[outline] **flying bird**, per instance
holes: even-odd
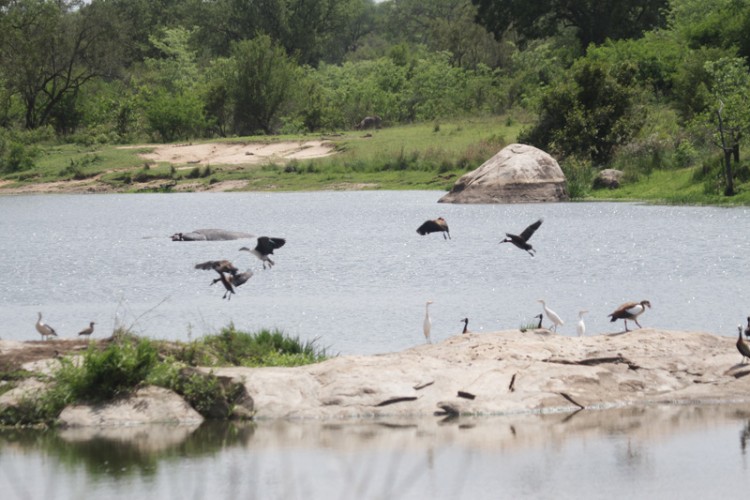
[[[94,329],[95,322],[92,321],[87,328],[85,328],[79,332],[78,333],[79,336],[89,336],[93,333]]]
[[[220,281],[225,288],[225,292],[223,298],[230,300],[232,294],[236,294],[234,288],[242,285],[248,281],[253,276],[253,272],[250,270],[229,277],[224,273],[219,273],[220,277],[213,280],[211,286]]]
[[[461,320],[460,321],[464,323],[464,327],[462,333],[463,334],[470,333],[468,329],[468,324],[469,320],[468,317]]]
[[[508,233],[506,233],[506,238],[499,243],[504,243],[508,242],[523,250],[527,251],[532,257],[535,255],[535,250],[528,242],[528,241],[537,229],[541,226],[543,220],[541,217],[539,220],[529,226],[519,235]]]
[[[445,239],[451,239],[450,235],[449,228],[447,223],[443,217],[438,217],[437,219],[425,221],[422,225],[417,228],[416,232],[421,235],[426,235],[435,232],[442,232]]]
[[[589,311],[586,310],[582,310],[578,312],[579,320],[577,324],[577,335],[580,336],[585,336],[586,328],[583,318],[583,315]]]
[[[550,320],[553,324],[553,329],[556,333],[557,326],[565,325],[563,321],[558,314],[557,314],[552,310],[546,306],[546,304],[544,300],[539,299],[538,302],[542,304],[545,313]],[[541,326],[541,320],[540,323]]]
[[[423,324],[423,332],[427,342],[432,343],[430,338],[431,328],[431,320],[429,314],[429,306],[434,302],[430,300],[426,302],[425,312],[425,316]]]
[[[642,328],[637,319],[647,308],[651,308],[651,303],[647,300],[643,300],[639,302],[628,302],[621,305],[612,313],[608,315],[612,319],[609,321],[614,322],[619,319],[623,319],[625,324],[625,332],[629,331],[627,325],[627,321],[630,320],[634,321],[639,328]]]
[[[738,339],[736,343],[736,347],[742,356],[742,364],[745,364],[746,358],[750,359],[750,346],[742,339],[743,330],[741,325],[738,325]]]
[[[286,241],[285,239],[265,236],[260,237],[258,237],[256,246],[252,249],[248,247],[241,247],[239,251],[248,251],[262,261],[264,270],[266,267],[267,262],[270,269],[276,263],[270,259],[269,255],[273,254],[273,250],[283,247]]]
[[[50,326],[42,321],[42,314],[40,311],[38,314],[38,319],[35,326],[37,331],[41,334],[43,339],[47,340],[46,339],[51,336],[57,336],[56,330]]]
[[[238,270],[230,261],[226,260],[220,260],[216,261],[208,261],[201,263],[195,265],[195,269],[210,270],[214,270],[219,273],[228,273],[233,275],[237,274]]]

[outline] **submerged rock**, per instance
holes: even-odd
[[[532,146],[520,144],[511,144],[503,149],[476,169],[460,177],[449,193],[443,196],[439,201],[445,203],[511,203],[568,201],[567,181],[556,160],[545,152]]]

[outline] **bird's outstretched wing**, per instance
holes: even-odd
[[[236,275],[232,278],[232,284],[236,287],[243,285],[246,282],[253,276],[253,273],[250,269],[244,272]]]
[[[444,229],[434,220],[427,220],[417,229],[417,233],[421,235],[425,235],[429,233],[441,231]]]
[[[224,272],[228,272],[232,274],[236,274],[238,270],[231,262],[224,260],[219,261],[208,261],[196,264],[194,269],[210,270],[214,270],[220,273]]]
[[[530,225],[519,235],[524,241],[528,241],[528,240],[541,225],[544,219],[540,219],[534,223]]]
[[[286,240],[282,238],[275,238],[264,236],[260,236],[258,240],[256,247],[257,250],[263,254],[272,254],[274,250],[282,247],[286,242]]]

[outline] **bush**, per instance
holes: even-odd
[[[70,358],[63,358],[61,368],[56,376],[58,386],[57,390],[68,394],[68,399],[75,401],[103,401],[134,390],[147,378],[157,362],[157,350],[151,342],[145,339],[134,340],[126,338],[112,344],[102,351],[92,344],[84,354],[82,363],[78,367]]]

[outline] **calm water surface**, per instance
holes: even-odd
[[[574,336],[577,310],[586,308],[588,331],[597,334],[622,330],[605,316],[623,301],[649,299],[654,307],[641,318],[642,325],[734,335],[737,324],[750,314],[746,273],[750,259],[750,213],[747,208],[660,207],[631,204],[438,205],[436,192],[336,192],[330,193],[0,196],[0,338],[39,339],[33,327],[39,310],[63,337],[72,337],[90,321],[97,321],[97,335],[108,335],[117,324],[149,337],[185,340],[212,333],[231,323],[241,329],[278,328],[346,355],[397,351],[423,342],[421,327],[425,301],[432,298],[433,339],[439,341],[461,331],[460,319],[468,315],[473,332],[518,328],[542,310],[536,300],[542,298],[567,321],[559,333]],[[49,432],[0,431],[0,499],[44,499],[359,498],[375,499],[538,498],[747,498],[750,407],[722,405],[479,418],[475,419],[317,423],[311,422],[260,422],[241,426],[147,427]],[[169,235],[200,228],[221,228],[288,238],[286,246],[277,251],[275,269],[263,272],[258,261],[238,248],[250,241],[176,243]],[[222,290],[208,286],[214,274],[193,269],[194,263],[224,258],[257,272],[230,302],[221,299]],[[509,245],[498,245],[505,231],[518,232],[541,216],[546,220],[531,241],[538,250],[536,259]],[[449,221],[453,239],[417,236],[415,229],[423,220],[442,215]]]
[[[559,333],[574,336],[578,309],[588,309],[587,329],[596,334],[622,330],[608,321],[607,314],[624,301],[649,299],[654,307],[640,318],[644,326],[703,331],[734,336],[736,325],[750,314],[746,270],[750,265],[750,211],[745,208],[676,207],[604,203],[501,205],[438,205],[439,192],[318,192],[314,193],[260,193],[0,196],[0,338],[22,340],[40,338],[33,327],[39,310],[62,337],[72,337],[91,321],[97,322],[97,335],[109,334],[115,325],[125,325],[148,337],[185,340],[216,332],[231,322],[240,329],[277,328],[304,339],[315,339],[335,353],[369,354],[403,349],[423,341],[421,329],[425,300],[432,299],[433,340],[439,341],[461,331],[460,318],[470,317],[470,329],[477,332],[519,328],[541,311],[540,297],[567,322]],[[276,267],[264,272],[258,260],[238,248],[252,241],[206,242],[171,242],[169,235],[201,228],[220,228],[287,238],[287,245],[275,253]],[[215,273],[193,269],[196,262],[227,258],[242,269],[253,268],[256,275],[229,301],[221,299],[223,289],[208,286]],[[538,251],[536,259],[508,244],[498,245],[505,231],[518,232],[541,216],[546,220],[531,241]],[[446,242],[440,235],[418,236],[414,229],[426,219],[443,215],[449,222],[453,239]]]
[[[747,442],[750,437],[750,406],[679,406],[557,414],[454,419],[385,420],[321,424],[313,422],[260,422],[238,426],[206,425],[199,427],[144,427],[125,429],[69,430],[57,432],[0,431],[0,484],[3,499],[213,499],[569,499],[592,498],[621,499],[746,499],[750,470]]]

